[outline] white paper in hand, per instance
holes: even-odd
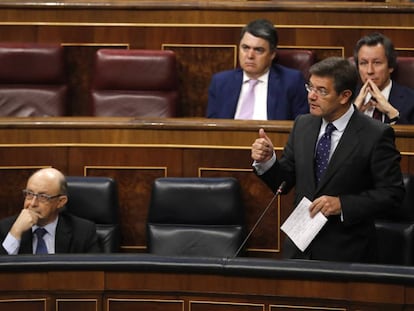
[[[305,250],[321,229],[327,221],[327,218],[320,212],[312,218],[310,216],[309,207],[312,202],[308,198],[304,197],[303,198],[291,214],[281,226],[281,230],[286,233],[289,237],[302,252]]]

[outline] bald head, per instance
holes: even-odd
[[[67,190],[65,176],[58,170],[54,168],[45,168],[37,171],[29,178],[28,183],[29,184],[33,182],[39,183],[47,187],[51,191],[62,194],[66,194]]]

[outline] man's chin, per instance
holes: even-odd
[[[317,116],[321,116],[321,109],[320,111],[319,107],[314,107],[310,106],[310,110],[309,111],[311,115]]]

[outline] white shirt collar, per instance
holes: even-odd
[[[267,72],[260,76],[257,80],[261,82],[267,81],[268,80],[269,72],[271,71],[267,70]],[[244,83],[248,82],[251,78],[247,76],[246,72],[244,70],[243,72],[243,83]]]
[[[354,105],[350,105],[349,109],[339,118],[331,123],[334,125],[337,131],[342,132],[344,131],[354,111],[355,110]],[[321,130],[323,130],[323,133],[326,126],[329,123],[324,119],[323,118],[322,123]]]
[[[57,224],[58,223],[59,215],[54,221],[44,226],[43,228],[46,229],[47,233],[51,235],[51,236],[55,236]],[[34,232],[40,226],[34,225],[32,228],[32,232]]]

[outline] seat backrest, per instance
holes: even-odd
[[[244,212],[239,184],[236,178],[213,178],[169,177],[155,180],[152,191],[147,224],[147,245],[149,253],[174,256],[193,256],[226,257],[235,255],[243,241],[245,234]]]
[[[414,57],[405,57],[399,56],[401,57],[397,57],[397,66],[392,74],[392,79],[399,83],[399,84],[404,85],[413,89],[414,89]]]
[[[314,51],[302,49],[278,49],[276,55],[275,63],[291,68],[299,70],[303,73],[306,82],[309,78],[309,69],[316,61],[316,56]]]
[[[178,81],[178,76],[175,52],[168,50],[149,50],[101,49],[96,52],[91,94],[94,116],[137,116],[160,117],[175,117],[179,98]]]
[[[0,43],[0,116],[15,116],[19,117],[38,116],[62,116],[66,114],[67,96],[66,71],[65,71],[63,47],[57,44],[31,43]]]
[[[118,190],[117,184],[115,180],[109,177],[75,176],[67,176],[68,196],[68,202],[66,207],[69,212],[79,217],[87,219],[96,223],[97,228],[97,232],[103,251],[107,253],[119,251],[120,245],[119,211]]]
[[[390,210],[385,214],[380,216],[375,222],[378,243],[379,257],[379,263],[383,264],[414,265],[414,175],[408,174],[404,174],[403,179],[406,193],[402,204],[400,208],[396,210]]]

